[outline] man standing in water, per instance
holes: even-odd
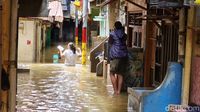
[[[110,60],[110,76],[114,91],[114,94],[118,95],[120,94],[123,82],[123,74],[125,71],[127,61],[128,57],[128,52],[126,44],[126,40],[127,36],[125,33],[123,28],[121,22],[117,21],[114,26],[115,27],[114,31],[111,32],[109,38],[110,52],[109,50]]]

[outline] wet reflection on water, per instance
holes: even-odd
[[[61,64],[35,64],[31,66],[30,73],[18,73],[18,79],[17,102],[17,111],[20,112],[122,112],[127,111],[127,94],[125,93],[119,96],[112,96],[113,91],[110,82],[108,83],[101,77],[97,77],[93,74],[89,73],[88,67],[79,65],[76,65],[76,67],[67,67]]]

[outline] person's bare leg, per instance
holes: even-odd
[[[117,94],[120,94],[123,82],[123,76],[119,74],[117,74],[118,78],[117,83],[118,83],[117,88]]]
[[[117,86],[117,81],[115,76],[116,75],[111,73],[110,76],[111,81],[113,86],[114,92],[114,94],[117,94],[117,89],[118,91]]]

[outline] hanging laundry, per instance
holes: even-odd
[[[49,1],[49,6],[48,7],[49,11],[49,15],[50,21],[54,22],[53,21],[63,22],[63,12],[62,8],[61,1],[51,1],[50,3]]]

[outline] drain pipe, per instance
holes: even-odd
[[[16,76],[17,72],[16,73],[17,65],[17,25],[18,27],[17,23],[18,5],[18,0],[11,0],[11,15],[10,24],[11,22],[10,31],[10,44],[9,55],[10,53],[9,60],[10,60],[9,67],[9,71],[10,77],[9,75],[10,80],[10,84],[9,99],[9,112],[15,112],[16,110],[15,111],[16,101],[16,92],[17,88],[16,90],[17,84],[17,74]]]

